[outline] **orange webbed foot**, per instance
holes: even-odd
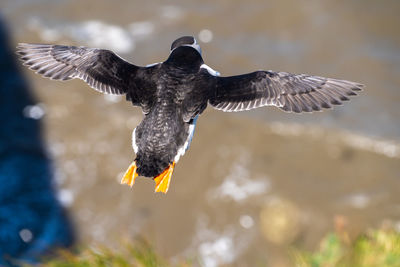
[[[121,180],[121,184],[128,184],[131,188],[135,182],[136,177],[138,176],[137,171],[136,173],[137,167],[135,161],[133,161],[125,173],[122,179]]]
[[[154,180],[156,184],[155,188],[155,192],[160,192],[167,193],[167,192],[169,188],[170,182],[175,165],[175,162],[174,162],[168,166],[162,173],[152,179]]]

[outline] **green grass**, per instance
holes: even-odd
[[[166,267],[170,266],[166,260],[162,259],[148,243],[144,241],[140,241],[134,245],[130,244],[126,244],[120,252],[120,250],[116,251],[103,247],[85,249],[75,254],[68,251],[60,251],[57,253],[57,257],[46,261],[40,266],[51,267],[125,267],[136,266],[140,267],[144,266],[153,267]]]
[[[333,266],[348,267],[391,267],[400,266],[400,234],[393,230],[372,230],[361,236],[352,242],[348,242],[341,234],[328,234],[321,242],[319,249],[314,252],[310,252],[298,251],[294,252],[295,266],[302,267],[329,267]]]
[[[400,234],[393,230],[378,229],[380,230],[371,230],[352,241],[351,242],[345,233],[328,233],[322,240],[318,249],[313,252],[301,250],[297,248],[292,250],[293,260],[293,266],[300,267],[373,267],[377,266],[382,267],[391,267],[400,266]],[[176,264],[172,264],[157,254],[152,246],[144,241],[138,241],[134,244],[127,244],[123,246],[123,249],[113,250],[104,247],[92,248],[87,248],[73,254],[67,251],[60,251],[57,257],[46,261],[40,266],[49,267],[125,267],[129,266],[148,267],[190,266],[197,265],[187,262]]]

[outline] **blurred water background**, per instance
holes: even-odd
[[[141,236],[150,240],[161,254],[171,259],[194,258],[205,266],[231,265],[250,266],[267,263],[273,266],[289,266],[288,248],[294,245],[308,249],[314,248],[321,237],[338,225],[354,236],[368,228],[389,222],[400,231],[400,58],[400,2],[393,0],[375,1],[369,0],[336,1],[332,0],[232,1],[201,1],[11,0],[1,0],[0,10],[8,23],[15,42],[53,43],[108,48],[139,66],[162,61],[168,56],[171,42],[181,35],[193,35],[200,41],[205,62],[224,76],[244,73],[259,69],[304,73],[356,81],[367,85],[363,93],[342,106],[326,112],[302,115],[286,114],[274,108],[264,108],[242,113],[223,113],[209,108],[200,119],[191,148],[177,166],[167,195],[153,194],[154,186],[150,179],[138,179],[133,189],[119,185],[120,177],[134,157],[131,145],[131,132],[142,118],[141,111],[118,97],[100,95],[81,81],[53,82],[24,70],[40,102],[32,108],[29,116],[44,120],[48,149],[56,163],[55,179],[58,187],[58,199],[70,210],[77,225],[80,242],[88,244],[104,244],[117,247],[121,240]]]

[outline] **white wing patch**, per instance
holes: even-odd
[[[189,126],[189,134],[187,139],[183,147],[182,147],[178,150],[177,154],[174,159],[175,163],[176,163],[179,161],[180,157],[184,155],[187,150],[189,149],[194,133],[197,121],[198,116],[196,116],[193,120],[193,121]]]
[[[135,137],[136,128],[135,128],[132,133],[132,146],[134,150],[134,151],[136,155],[138,151],[138,147],[136,143],[136,135]]]
[[[214,76],[220,76],[220,72],[217,71],[213,69],[207,65],[205,64],[203,64],[199,67],[205,69],[210,73],[208,74],[210,74]]]

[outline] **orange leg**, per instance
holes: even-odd
[[[135,161],[133,161],[125,173],[122,179],[121,180],[121,184],[128,184],[131,188],[135,182],[136,177],[138,176],[137,171],[136,173],[137,167]]]
[[[167,193],[168,189],[169,189],[170,181],[175,166],[175,162],[174,162],[168,166],[163,172],[156,177],[153,178],[156,184],[155,188],[155,192],[160,192]]]

